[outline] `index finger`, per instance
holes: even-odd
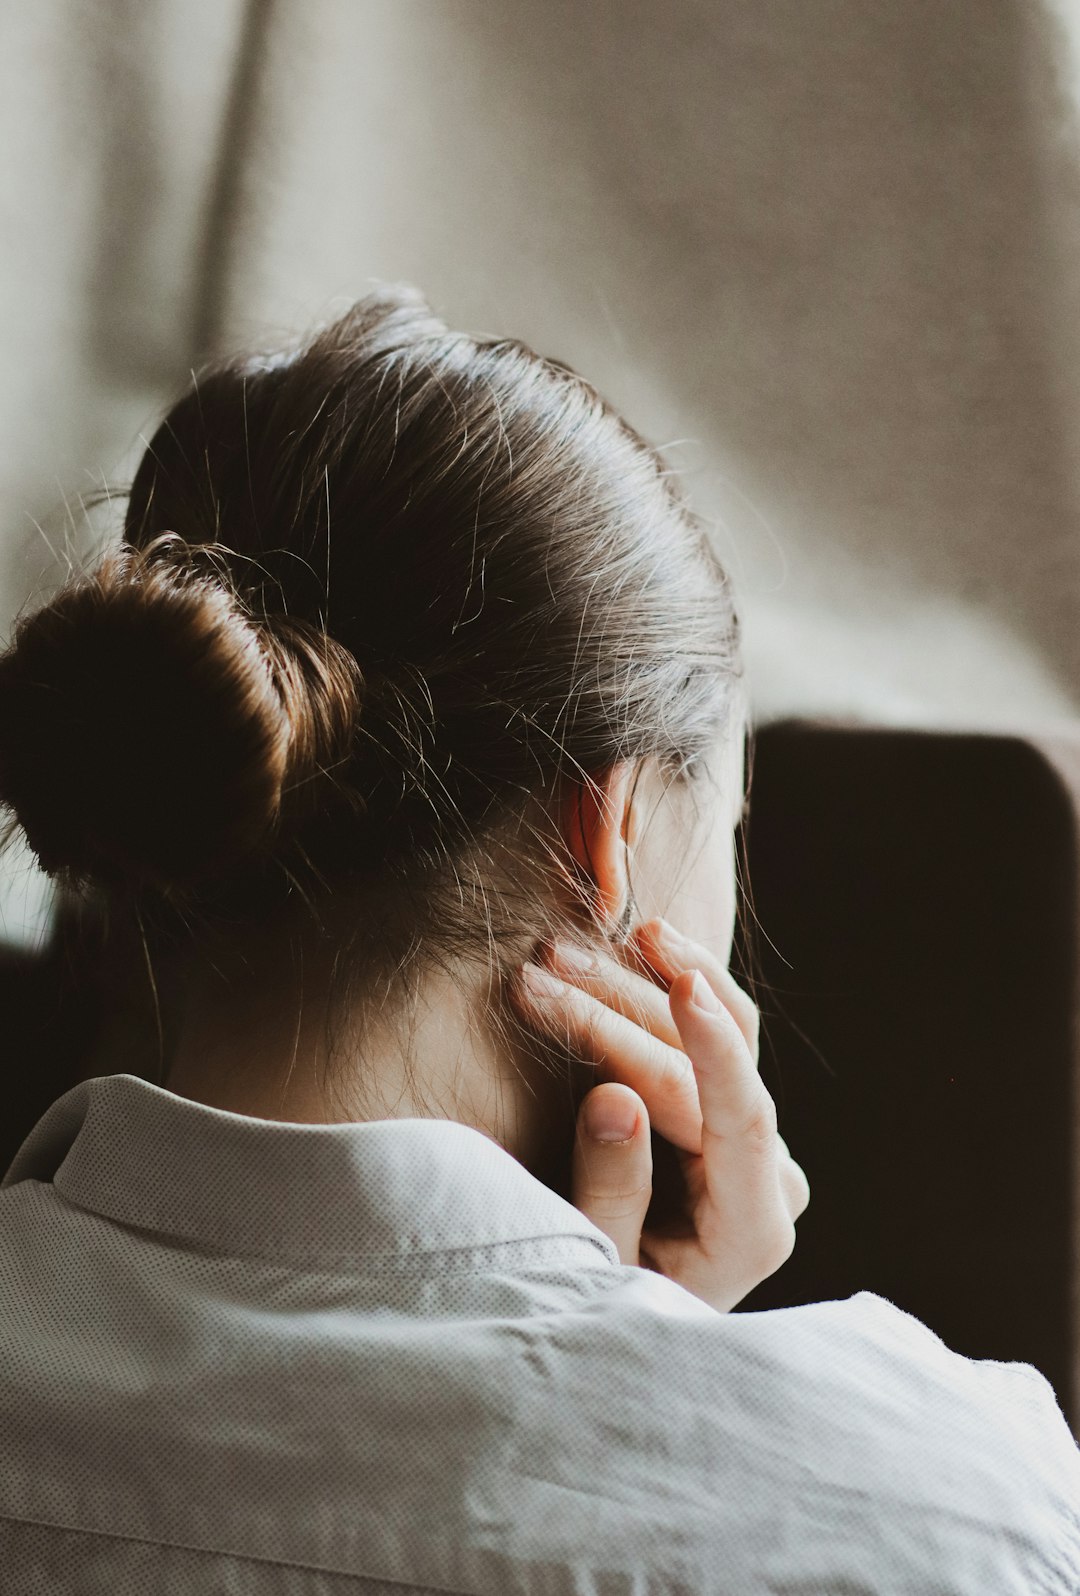
[[[557,979],[551,971],[526,964],[521,982],[510,985],[515,1004],[525,1003],[531,1016],[573,1049],[577,1056],[598,1066],[602,1076],[630,1086],[645,1103],[652,1127],[675,1146],[694,1153],[700,1152],[702,1115],[693,1065],[683,1049],[660,1040],[653,1033],[586,990]]]

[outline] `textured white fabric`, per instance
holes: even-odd
[[[197,1104],[126,1073],[84,1081],[55,1103],[23,1144],[0,1189],[0,1589],[4,1596],[210,1596],[340,1596],[353,1592],[475,1592],[490,1596],[757,1596],[1075,1596],[1080,1590],[1080,1454],[1046,1380],[1027,1365],[974,1362],[953,1353],[922,1324],[873,1294],[781,1311],[722,1316],[658,1274],[621,1265],[608,1238],[483,1133],[454,1122],[413,1119],[321,1126],[262,1121]]]

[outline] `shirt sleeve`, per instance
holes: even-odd
[[[1080,1596],[1080,1450],[1048,1380],[1028,1363],[969,1359],[953,1351],[925,1324],[880,1296],[865,1292],[849,1300],[889,1362],[878,1367],[879,1399],[894,1410],[898,1444],[893,1460],[897,1480],[907,1477],[911,1500],[928,1497],[924,1482],[937,1476],[939,1504],[948,1513],[960,1563],[977,1563],[988,1555],[1000,1556],[1003,1579],[997,1589],[1014,1589],[1005,1576],[1006,1567],[1031,1582],[1029,1588],[1041,1596]],[[905,1435],[905,1417],[918,1414],[916,1425]],[[923,1427],[924,1444],[918,1445],[918,1425]],[[919,1470],[926,1471],[920,1492]]]
[[[1027,1363],[972,1359],[952,1350],[926,1325],[875,1293],[754,1313],[719,1314],[680,1287],[650,1271],[626,1270],[615,1324],[628,1345],[625,1355],[607,1351],[603,1389],[649,1458],[651,1497],[637,1511],[678,1523],[682,1544],[711,1549],[687,1589],[711,1589],[703,1570],[722,1565],[731,1591],[829,1596],[842,1591],[895,1596],[1080,1596],[1080,1451],[1047,1379]],[[657,1404],[632,1349],[648,1339],[651,1367],[664,1367],[663,1401]],[[590,1478],[602,1478],[610,1456],[600,1451],[589,1457]],[[578,1390],[577,1407],[584,1412],[588,1393]]]

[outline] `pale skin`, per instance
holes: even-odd
[[[597,887],[597,915],[616,922],[628,891],[627,860],[632,855],[635,899],[646,912],[625,942],[598,959],[570,946],[545,950],[542,966],[526,966],[518,993],[541,1023],[570,1038],[581,1057],[594,1060],[604,1080],[581,1101],[574,1152],[573,1203],[615,1243],[623,1264],[644,1265],[672,1279],[722,1312],[728,1310],[786,1261],[794,1247],[794,1223],[809,1203],[809,1184],[777,1130],[775,1105],[757,1070],[759,1018],[756,1005],[728,971],[736,902],[734,832],[741,814],[743,737],[741,733],[722,744],[717,774],[688,823],[685,791],[650,788],[657,809],[643,836],[628,803],[632,773],[626,766],[608,773],[582,822]],[[642,1231],[653,1188],[650,1125],[678,1149],[688,1192],[688,1210],[676,1233]],[[615,1129],[621,1113],[631,1134],[605,1142],[588,1133],[594,1110]],[[680,847],[685,868],[670,887]]]
[[[794,1223],[810,1199],[806,1178],[777,1132],[775,1107],[757,1071],[758,1009],[727,970],[735,919],[736,887],[734,833],[743,808],[742,727],[722,740],[707,780],[674,787],[648,764],[621,763],[592,780],[566,829],[568,846],[592,879],[595,917],[610,932],[619,924],[631,886],[638,915],[628,938],[610,937],[611,952],[575,965],[585,946],[540,949],[511,984],[510,999],[531,1026],[562,1038],[601,1082],[586,1091],[578,1109],[570,1200],[616,1245],[622,1263],[653,1268],[724,1312],[784,1263],[794,1245]],[[165,1084],[174,1092],[238,1113],[296,1122],[407,1117],[449,1118],[472,1124],[540,1175],[566,1103],[524,1058],[508,1058],[481,1017],[494,992],[482,986],[470,992],[441,972],[427,980],[408,1033],[414,1075],[405,1072],[403,1038],[393,1030],[368,1038],[354,1099],[347,1076],[333,1105],[322,1089],[325,1043],[318,1023],[321,971],[305,969],[305,1005],[298,1018],[293,964],[270,928],[263,943],[221,978],[196,980]],[[652,1192],[651,1126],[677,1149],[688,1191],[688,1210],[678,1235],[641,1231]],[[629,1138],[604,1142],[589,1134],[594,1115],[609,1119],[620,1109],[633,1121]],[[428,1064],[416,1090],[417,1059]]]

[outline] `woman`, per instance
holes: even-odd
[[[0,667],[0,792],[47,870],[137,924],[161,1009],[161,1084],[119,1070],[79,1084],[45,1114],[9,1168],[0,1197],[0,1557],[8,1591],[480,1592],[1080,1590],[1080,1458],[1047,1383],[1027,1366],[969,1363],[879,1297],[732,1318],[725,1311],[788,1256],[809,1188],[781,1139],[756,1066],[757,1012],[728,974],[746,707],[730,586],[661,460],[578,376],[514,343],[451,334],[410,290],[373,295],[295,351],[215,368],[174,407],[150,444],[131,491],[123,544],[22,623]],[[652,1132],[674,1151],[674,1189],[651,1196]]]

